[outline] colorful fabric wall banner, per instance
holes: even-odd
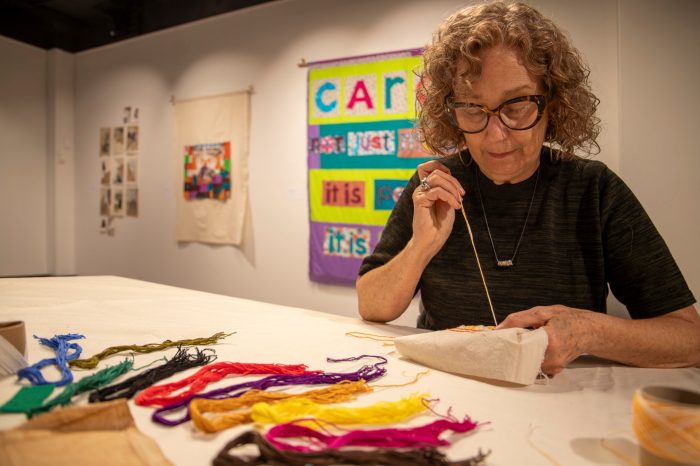
[[[180,241],[196,241],[208,243],[239,245],[241,242],[247,202],[248,184],[249,91],[175,102],[175,118],[176,122],[174,163],[175,169],[177,208],[176,239]]]
[[[416,88],[419,83],[418,73],[422,64],[420,49],[320,62],[309,65],[308,82],[308,180],[310,211],[310,277],[312,281],[353,285],[361,262],[375,246],[392,209],[416,166],[430,158],[416,137],[414,122],[416,115]]]

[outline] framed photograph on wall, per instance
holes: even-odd
[[[102,216],[100,223],[100,233],[105,234],[113,234],[112,219],[112,217],[106,216]]]
[[[127,126],[126,139],[126,149],[128,154],[136,154],[139,149],[139,128],[136,124]]]
[[[109,185],[111,182],[111,157],[102,157],[101,160],[101,168],[100,185]]]
[[[117,185],[123,185],[125,178],[125,161],[123,157],[112,157],[112,184]]]
[[[134,156],[126,157],[126,183],[133,183],[137,182],[138,158]]]
[[[111,139],[111,128],[107,127],[102,127],[104,128],[100,128],[99,147],[99,153],[101,157],[107,157],[110,155]]]
[[[100,190],[100,215],[105,216],[109,216],[111,213],[111,206],[112,202],[111,195],[111,189],[108,187],[102,187]]]
[[[137,217],[138,215],[138,188],[134,187],[127,187],[126,192],[126,216]]]
[[[111,216],[118,216],[116,217],[124,216],[125,212],[124,188],[112,188],[112,207]]]
[[[111,150],[113,155],[120,155],[124,154],[125,148],[125,135],[124,126],[112,127],[112,145]]]

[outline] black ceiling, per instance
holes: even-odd
[[[0,0],[0,35],[46,49],[59,48],[72,53],[107,44],[200,19],[268,2],[273,0]]]

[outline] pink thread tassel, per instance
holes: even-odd
[[[353,430],[341,435],[327,434],[299,424],[300,420],[274,426],[266,433],[266,439],[277,448],[281,450],[309,453],[330,449],[337,449],[348,446],[359,446],[393,448],[423,448],[449,445],[448,441],[438,438],[442,433],[448,430],[459,433],[465,433],[473,430],[479,425],[466,417],[462,422],[443,419],[418,427],[398,429],[394,428],[363,430]],[[307,444],[289,443],[280,439],[295,439],[308,442]]]

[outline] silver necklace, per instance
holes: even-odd
[[[538,167],[532,195],[520,236],[515,246],[512,257],[506,260],[500,260],[497,254],[487,218],[485,207],[479,183],[479,176],[478,172],[475,173],[477,189],[487,231],[492,247],[497,266],[503,268],[512,267],[525,231],[534,201],[535,196],[540,172],[540,167]]]

